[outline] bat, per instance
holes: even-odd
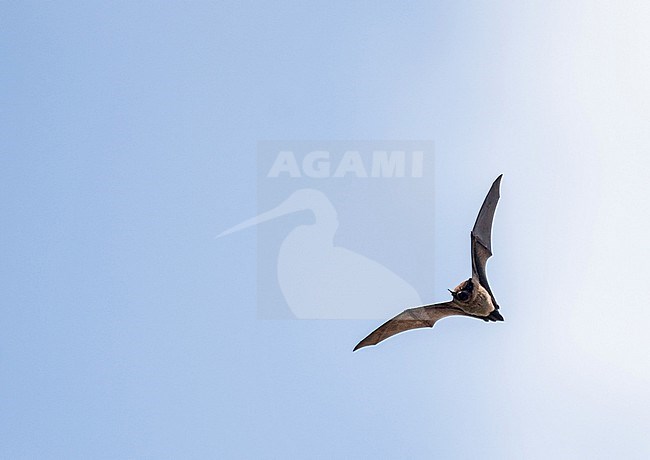
[[[451,301],[407,309],[379,327],[357,344],[353,351],[368,346],[375,345],[388,338],[401,332],[417,328],[432,327],[439,320],[446,317],[455,315],[466,316],[481,319],[485,321],[504,321],[503,317],[499,312],[499,306],[489,286],[486,271],[487,260],[492,256],[491,231],[496,208],[500,195],[500,185],[502,174],[493,183],[481,207],[470,235],[471,245],[472,277],[462,282],[453,290],[449,290],[452,296]]]

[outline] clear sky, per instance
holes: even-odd
[[[648,458],[650,454],[650,371],[648,323],[650,150],[650,7],[642,2],[357,2],[1,2],[0,16],[0,458],[328,458]],[[469,275],[468,233],[490,181],[503,172],[502,199],[496,217],[489,276],[506,322],[496,324],[458,318],[444,320],[432,330],[411,332],[353,354],[350,349],[379,323],[375,320],[302,320],[258,318],[258,235],[254,229],[215,239],[218,233],[267,209],[258,205],[257,141],[266,139],[432,140],[435,144],[435,175],[430,184],[435,210],[435,231],[427,235],[409,232],[408,219],[385,239],[362,239],[355,224],[340,218],[341,246],[379,256],[396,240],[404,259],[433,247],[433,260],[408,264],[423,302],[448,299],[447,290]],[[403,205],[415,221],[432,210],[416,202]],[[264,227],[287,232],[293,220],[279,220]],[[390,230],[390,215],[378,215],[377,232]],[[416,277],[431,273],[430,291]]]

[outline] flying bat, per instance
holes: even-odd
[[[486,321],[503,321],[504,319],[499,312],[499,306],[489,286],[486,271],[487,261],[492,254],[491,239],[491,232],[494,215],[499,197],[499,190],[502,174],[493,183],[482,205],[473,228],[470,234],[471,243],[472,277],[462,282],[453,290],[449,290],[452,296],[451,301],[407,309],[382,325],[357,344],[354,351],[367,346],[374,345],[394,335],[407,330],[434,326],[437,321],[448,316],[458,315],[476,318]]]

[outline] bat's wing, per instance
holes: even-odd
[[[391,336],[407,330],[428,327],[432,327],[440,319],[454,315],[460,315],[471,316],[465,314],[460,308],[456,307],[450,302],[436,304],[408,309],[388,321],[374,331],[355,346],[354,351],[366,346],[375,345]]]
[[[483,203],[472,231],[471,238],[472,272],[474,278],[478,278],[480,283],[490,294],[494,303],[496,308],[499,308],[495,300],[488,283],[486,272],[486,266],[488,258],[492,255],[491,240],[491,232],[494,215],[499,197],[499,189],[502,176],[501,174],[493,183]]]

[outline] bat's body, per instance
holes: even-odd
[[[442,303],[417,307],[406,310],[385,323],[370,334],[357,345],[354,350],[367,346],[376,344],[395,334],[412,329],[426,327],[432,327],[436,321],[445,317],[456,315],[467,316],[482,319],[486,321],[504,321],[498,310],[499,306],[489,286],[486,271],[487,259],[492,255],[491,244],[491,231],[494,214],[499,197],[499,189],[501,177],[500,175],[493,184],[484,201],[471,234],[472,277],[458,285],[452,292],[452,301]]]

